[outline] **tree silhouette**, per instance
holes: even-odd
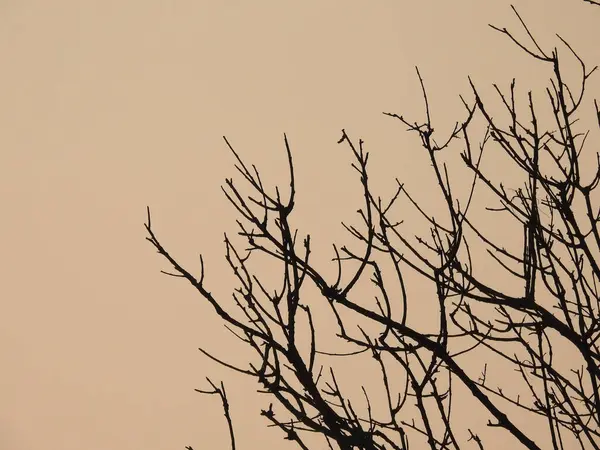
[[[293,155],[286,136],[284,140],[289,170],[288,194],[265,188],[257,167],[247,164],[225,138],[225,142],[237,160],[236,168],[249,187],[249,194],[228,178],[222,191],[237,211],[239,232],[246,245],[242,248],[225,235],[225,257],[239,283],[230,303],[213,295],[205,284],[203,257],[198,278],[176,261],[155,236],[148,208],[147,238],[173,268],[167,275],[185,278],[214,309],[217,316],[258,358],[239,366],[202,350],[211,359],[255,379],[272,401],[260,414],[301,448],[362,449],[406,449],[410,448],[458,449],[467,444],[483,450],[496,433],[512,434],[515,445],[530,449],[600,448],[600,292],[600,211],[596,194],[600,178],[600,155],[593,159],[586,153],[589,133],[578,120],[591,117],[600,131],[600,109],[597,101],[585,102],[587,81],[593,72],[563,38],[558,36],[562,51],[580,65],[581,77],[575,88],[565,81],[562,57],[557,49],[543,50],[514,7],[513,11],[529,40],[519,41],[510,30],[490,25],[532,58],[546,64],[552,75],[541,103],[530,90],[524,99],[518,97],[514,79],[506,91],[494,85],[506,119],[499,119],[470,78],[472,100],[462,99],[466,115],[441,142],[435,136],[424,82],[417,69],[426,111],[425,120],[416,123],[396,114],[388,114],[417,136],[429,159],[445,209],[432,216],[398,180],[396,192],[384,201],[371,187],[368,168],[369,155],[362,140],[355,141],[343,130],[339,142],[349,148],[362,190],[360,225],[343,225],[361,252],[333,245],[338,277],[329,280],[311,261],[312,248],[310,236],[301,237],[290,221],[296,198]],[[334,371],[325,361],[332,357],[372,359],[380,376],[367,382],[378,386],[378,398],[363,384],[360,400],[343,390]],[[429,284],[437,305],[437,317],[424,325],[407,317],[412,304],[422,300],[409,298],[405,274],[417,274]],[[479,224],[471,210],[477,208],[476,189],[493,199],[485,210],[521,228],[522,239],[507,246],[492,236],[494,223]],[[319,338],[331,331],[319,328],[313,310],[327,308],[335,319],[337,339],[354,348],[352,352],[332,354],[319,349]],[[457,418],[453,405],[471,398],[489,417],[488,427],[477,431]],[[399,200],[404,198],[428,225],[427,231],[413,238],[402,231],[402,220],[396,220]],[[280,287],[273,291],[249,263],[258,254],[280,263]],[[511,162],[511,177],[484,168],[481,157],[492,150]],[[225,387],[210,380],[211,390],[198,392],[220,395],[229,427],[232,450],[237,447]],[[453,178],[443,157],[456,147],[469,178]],[[477,269],[478,254],[485,254],[497,263],[492,274]],[[499,363],[516,375],[491,379],[488,365]],[[529,420],[543,420],[545,432],[535,434]],[[357,288],[369,280],[372,294],[366,300]],[[468,179],[467,195],[458,195],[456,186]],[[511,282],[494,282],[499,276]],[[473,358],[480,364],[474,371]]]

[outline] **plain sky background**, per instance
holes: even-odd
[[[390,111],[421,119],[423,110],[414,66],[419,66],[428,87],[434,115],[441,129],[451,127],[462,110],[458,94],[468,94],[468,74],[483,89],[495,81],[506,86],[514,75],[527,87],[550,74],[489,28],[488,23],[520,29],[507,1],[305,0],[301,1],[113,0],[1,0],[0,5],[0,295],[0,448],[10,450],[136,450],[227,448],[228,438],[218,399],[194,393],[193,388],[206,388],[204,377],[223,378],[227,384],[241,449],[284,448],[280,433],[267,431],[257,411],[269,403],[253,394],[254,386],[217,368],[198,352],[197,346],[234,358],[235,347],[218,346],[223,332],[211,312],[188,285],[158,273],[167,267],[144,239],[145,207],[151,206],[157,234],[177,258],[196,267],[198,251],[204,255],[210,289],[226,296],[230,290],[223,254],[222,232],[233,229],[232,213],[219,189],[225,177],[234,175],[233,161],[222,140],[224,134],[247,160],[256,162],[272,183],[286,183],[283,132],[288,135],[297,163],[299,200],[297,224],[313,234],[325,253],[343,236],[340,219],[351,219],[358,205],[349,152],[337,144],[341,128],[364,140],[372,155],[376,183],[389,192],[395,176],[412,183],[420,181],[418,143],[382,111]],[[561,33],[591,65],[600,63],[600,10],[577,0],[513,0],[539,41],[556,46],[555,32]]]

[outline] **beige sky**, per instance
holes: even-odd
[[[395,122],[380,113],[388,110],[417,118],[423,113],[414,66],[418,65],[426,81],[440,128],[451,126],[461,106],[457,94],[467,93],[467,74],[482,86],[519,77],[524,86],[548,75],[487,26],[487,22],[518,28],[507,1],[412,2],[400,0],[209,1],[108,0],[0,1],[0,235],[2,240],[0,342],[0,448],[9,450],[148,450],[194,448],[227,448],[228,438],[218,399],[194,394],[193,388],[205,388],[204,376],[233,380],[228,386],[241,449],[284,448],[278,432],[266,432],[257,412],[267,399],[255,404],[254,387],[212,365],[196,349],[200,346],[228,355],[234,347],[219,348],[213,335],[224,336],[208,309],[185,284],[158,274],[164,265],[144,239],[145,207],[150,205],[158,235],[183,262],[197,265],[197,252],[204,254],[213,291],[227,294],[225,263],[222,258],[222,232],[233,229],[231,213],[219,189],[224,177],[233,175],[233,162],[220,137],[226,134],[234,146],[271,176],[271,183],[286,182],[282,135],[287,133],[296,157],[301,199],[299,223],[326,247],[342,235],[339,219],[352,217],[357,205],[349,194],[355,186],[347,152],[336,144],[342,126],[352,135],[366,140],[382,190],[391,186],[395,176],[418,182],[416,145]],[[556,44],[552,33],[559,32],[592,64],[600,64],[600,12],[576,0],[513,1],[542,42]]]

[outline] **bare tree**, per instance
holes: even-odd
[[[179,263],[156,238],[148,209],[147,238],[174,269],[166,274],[187,279],[229,329],[258,358],[240,366],[202,350],[209,358],[256,380],[273,402],[261,414],[303,450],[322,439],[332,449],[409,449],[409,441],[434,449],[485,448],[487,431],[476,430],[453,415],[453,405],[467,395],[489,415],[488,430],[513,435],[515,444],[530,449],[600,448],[600,292],[600,211],[596,194],[600,178],[600,156],[586,155],[588,135],[578,120],[587,116],[600,131],[599,103],[584,102],[588,80],[593,72],[563,38],[558,36],[562,51],[542,49],[514,7],[513,11],[529,40],[519,40],[507,29],[490,25],[533,59],[546,64],[552,76],[541,103],[532,91],[519,100],[514,79],[507,91],[494,86],[507,118],[497,119],[471,79],[471,100],[464,100],[465,116],[441,142],[436,139],[424,83],[417,69],[427,115],[423,121],[412,122],[399,115],[389,113],[416,135],[429,158],[445,208],[433,217],[398,180],[397,190],[386,201],[372,191],[368,169],[369,155],[362,140],[355,141],[343,130],[339,143],[348,145],[362,189],[360,225],[343,225],[361,252],[333,245],[338,274],[335,280],[327,279],[311,261],[311,236],[300,237],[290,220],[296,197],[293,154],[285,137],[290,182],[287,194],[267,189],[256,166],[246,164],[225,138],[226,144],[237,159],[236,168],[251,190],[247,194],[230,178],[222,189],[239,216],[239,234],[245,243],[244,249],[225,236],[225,257],[239,283],[230,303],[213,295],[206,286],[202,256],[198,278]],[[336,338],[355,348],[343,358],[371,356],[381,376],[368,382],[379,383],[383,397],[376,399],[362,385],[363,398],[356,400],[341,388],[335,371],[325,363],[332,355],[321,350],[318,338],[328,332],[317,328],[313,309],[326,307],[337,321]],[[407,318],[411,303],[406,288],[407,271],[428,281],[437,304],[438,317],[424,329]],[[486,210],[521,228],[523,238],[509,249],[473,218],[476,188],[495,200]],[[402,222],[394,218],[399,200],[408,201],[429,225],[428,233],[412,238],[402,231]],[[251,266],[250,259],[259,253],[281,264],[281,285],[275,292]],[[466,197],[458,195],[443,156],[458,146],[462,168],[470,174]],[[490,151],[499,152],[512,163],[514,188],[500,174],[483,168],[482,155]],[[498,274],[511,281],[500,286],[476,268],[476,253],[485,253],[495,261]],[[200,391],[221,396],[231,436],[231,448],[237,448],[225,388],[209,380],[212,390]],[[578,62],[582,75],[576,87],[565,81],[562,64],[566,57]],[[516,379],[491,381],[487,367],[497,360],[518,375]],[[371,281],[370,305],[356,298],[357,287],[363,280]],[[546,425],[545,432],[537,435],[527,421],[541,418]],[[466,356],[478,354],[479,369],[474,371]],[[544,106],[551,121],[540,118]],[[562,349],[571,356],[567,359],[556,354]]]

